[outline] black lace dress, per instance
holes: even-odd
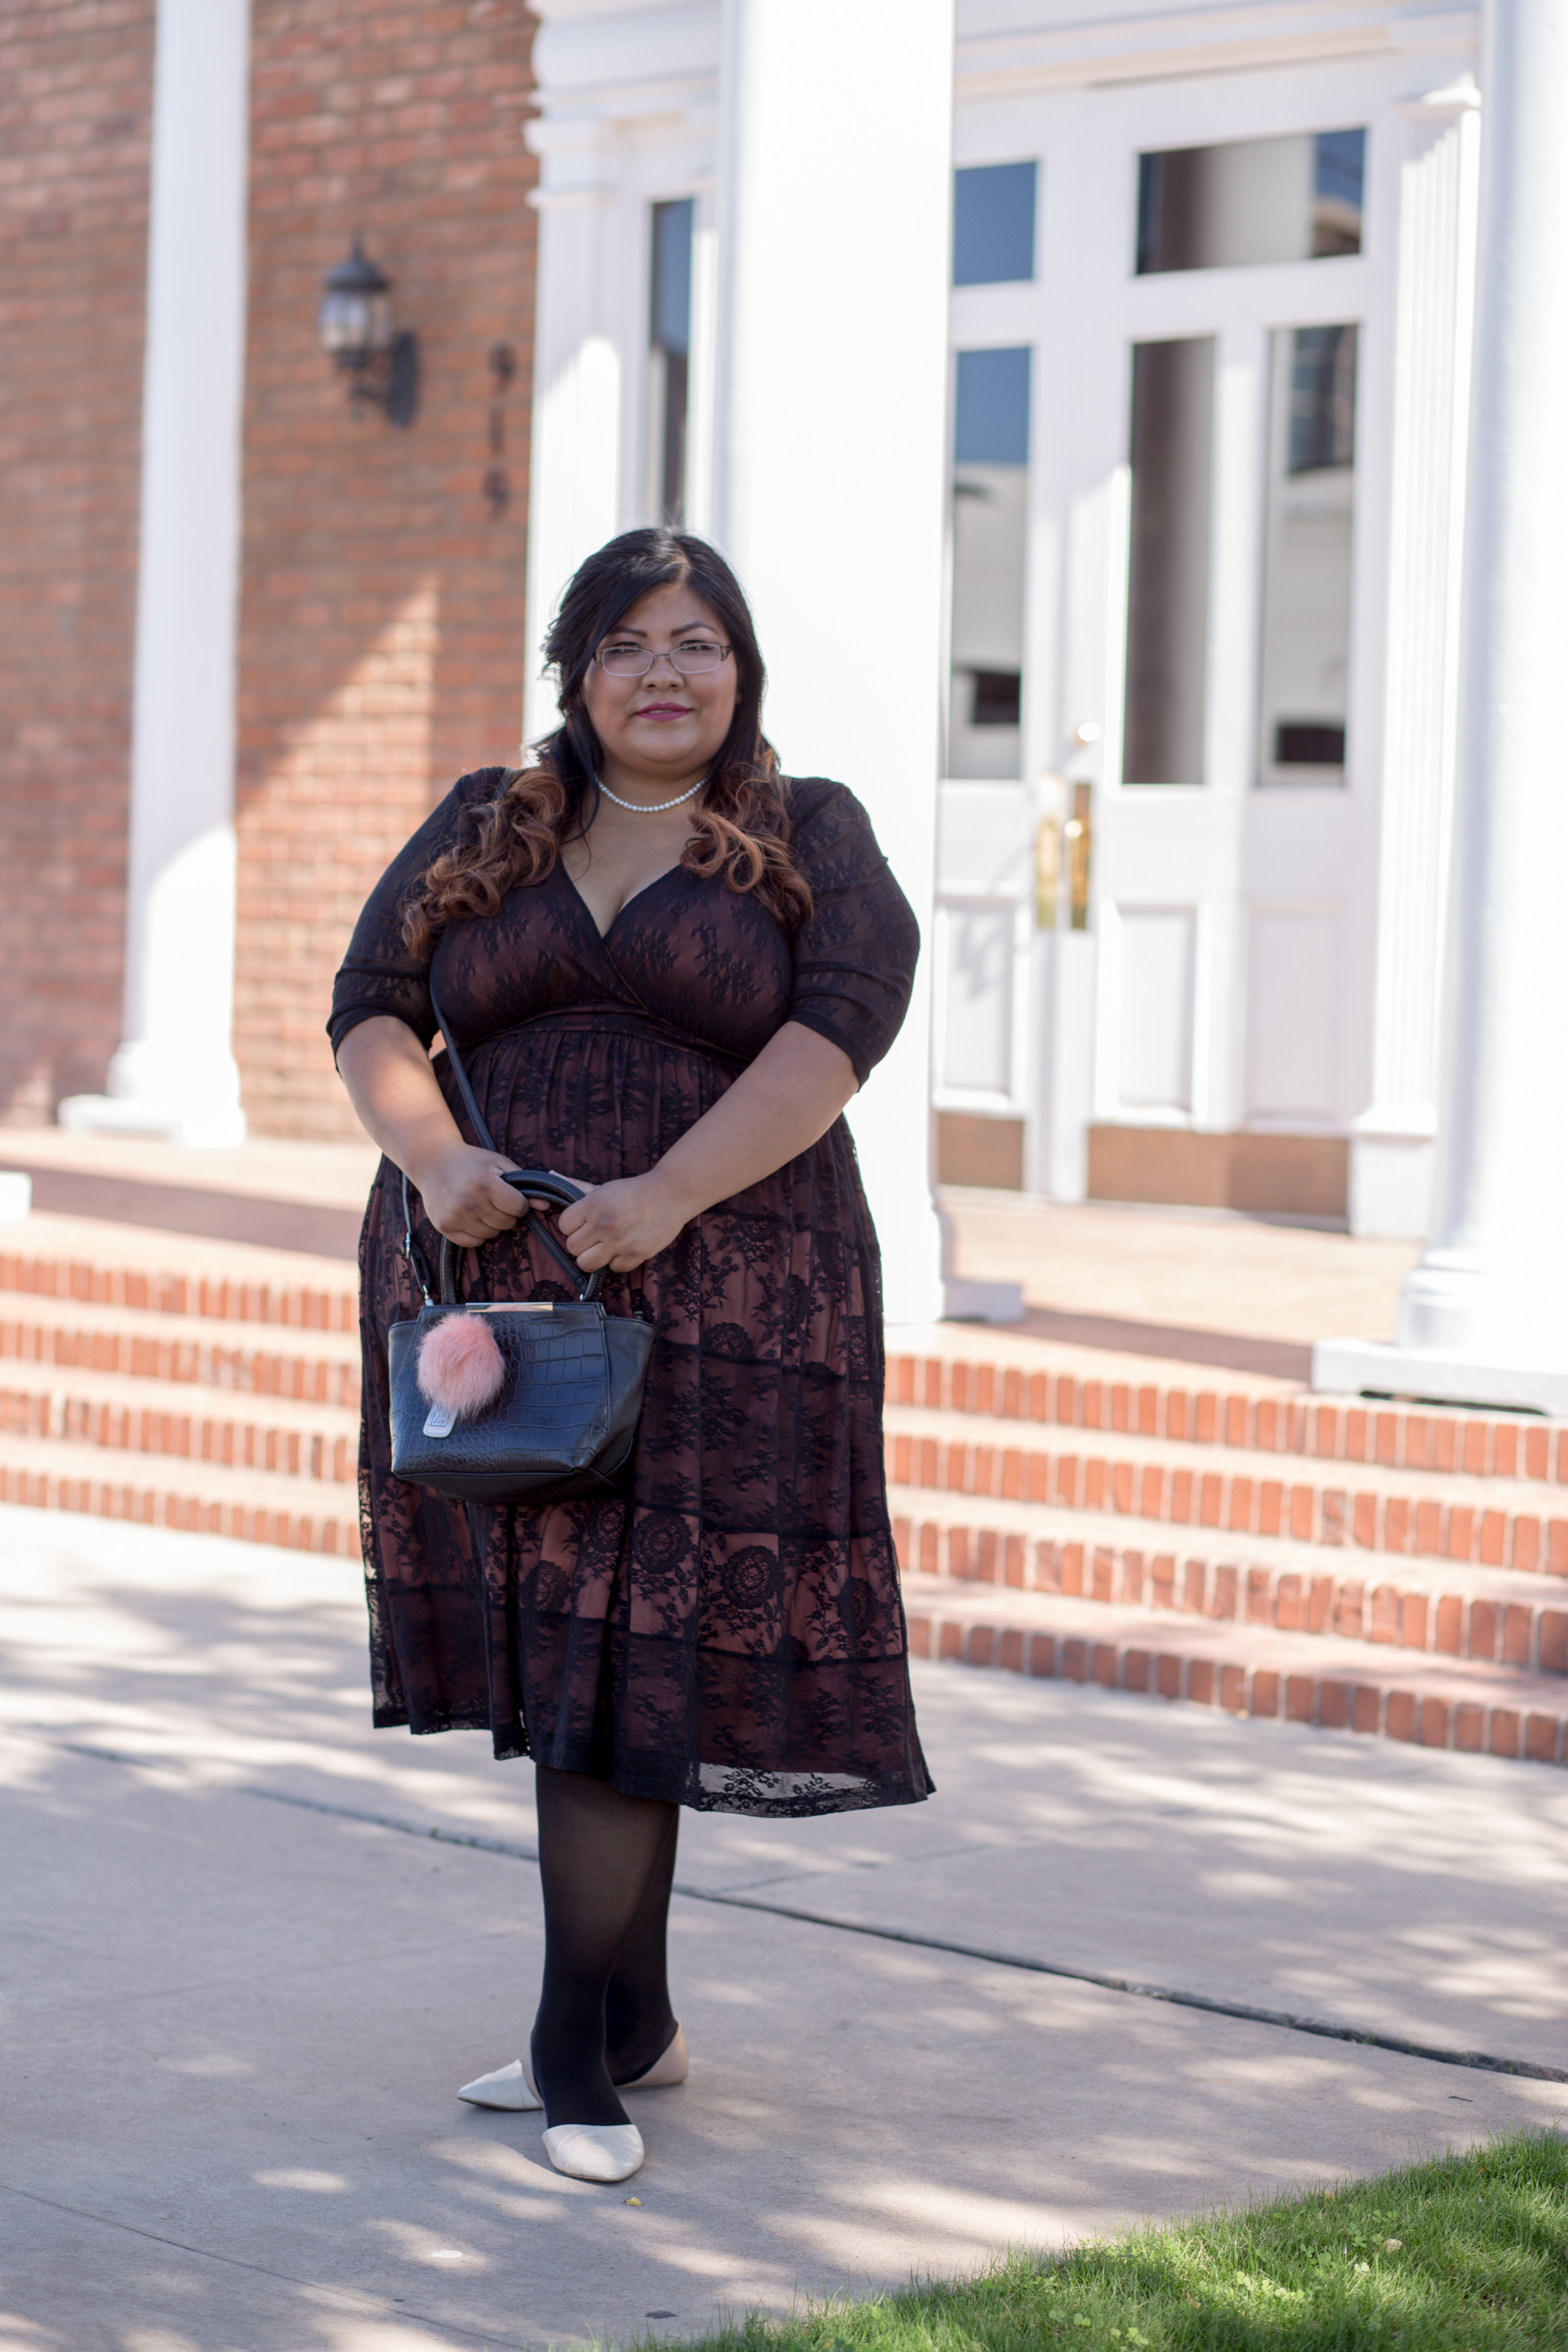
[[[599,1776],[626,1792],[752,1814],[798,1815],[921,1801],[931,1788],[916,1734],[881,1451],[883,1360],[879,1254],[847,1128],[841,1118],[812,1150],[698,1218],[645,1267],[606,1279],[606,1310],[647,1315],[656,1334],[629,1498],[527,1509],[459,1506],[390,1475],[386,1331],[420,1303],[404,1253],[400,1177],[384,1160],[371,1192],[361,1248],[364,1394],[360,1478],[376,1724],[426,1732],[488,1727],[497,1753]],[[492,1137],[512,1160],[601,1181],[645,1171],[701,1116],[787,1019],[840,1045],[863,1081],[902,1023],[918,951],[918,929],[858,803],[843,786],[811,780],[790,786],[795,854],[815,893],[815,919],[792,942],[755,898],[677,867],[628,901],[604,938],[563,868],[508,895],[495,916],[448,927],[435,950],[435,985]],[[334,991],[333,1047],[358,1020],[390,1013],[433,1040],[429,972],[402,944],[398,910],[429,862],[454,838],[462,803],[496,793],[502,770],[464,777],[392,865],[365,906]],[[485,1248],[475,1295],[522,1298],[573,1295],[525,1225]],[[415,1194],[416,1238],[433,1266],[440,1245]],[[433,1065],[460,1129],[468,1127],[444,1054]]]

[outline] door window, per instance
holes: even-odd
[[[1258,782],[1265,785],[1344,782],[1355,482],[1355,426],[1358,330],[1352,324],[1279,329],[1271,334],[1260,656]]]
[[[1131,452],[1131,503],[1123,774],[1128,784],[1201,784],[1205,778],[1215,338],[1143,342],[1133,347]]]
[[[1291,263],[1361,253],[1365,131],[1352,129],[1142,153],[1140,157],[1137,272],[1142,275],[1203,268]]]
[[[961,352],[957,356],[952,530],[952,664],[946,773],[954,778],[1008,780],[1021,775],[1023,639],[1026,573],[1031,352],[1025,347]]]

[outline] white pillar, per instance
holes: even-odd
[[[1568,957],[1563,949],[1563,892],[1568,871],[1568,793],[1563,786],[1561,677],[1568,629],[1568,437],[1563,430],[1563,385],[1568,384],[1568,307],[1561,299],[1562,256],[1568,247],[1568,141],[1563,136],[1562,95],[1568,87],[1568,10],[1560,0],[1489,0],[1484,63],[1480,222],[1460,667],[1460,713],[1435,1223],[1431,1241],[1403,1290],[1392,1348],[1326,1342],[1315,1353],[1314,1383],[1568,1412],[1568,1101],[1563,1040],[1568,1034]]]
[[[789,773],[836,777],[860,797],[921,922],[926,948],[904,1032],[849,1113],[884,1257],[887,1316],[894,1323],[1019,1308],[1009,1286],[944,1286],[943,1244],[931,1191],[931,975],[943,606],[953,0],[726,0],[720,171],[721,299],[715,490],[716,532],[752,601],[771,680],[764,722]]]
[[[1443,927],[1452,824],[1466,448],[1474,292],[1479,93],[1469,79],[1405,106],[1415,130],[1401,171],[1398,316],[1396,332],[1384,754],[1383,762],[1372,1101],[1352,1124],[1350,1156],[1350,1225],[1358,1235],[1422,1239],[1430,1229],[1436,1134]]]
[[[68,1097],[58,1110],[62,1126],[147,1131],[216,1147],[243,1140],[245,1123],[231,1044],[236,910],[234,809],[236,646],[239,573],[248,122],[249,0],[158,0],[142,423],[142,470],[132,779],[124,1040],[110,1065],[108,1096]]]

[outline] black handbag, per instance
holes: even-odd
[[[426,1272],[414,1241],[405,1177],[405,1250],[419,1276],[426,1302],[416,1319],[394,1324],[389,1332],[393,1475],[465,1502],[537,1505],[614,1496],[626,1491],[654,1332],[639,1317],[608,1317],[601,1302],[604,1269],[586,1276],[541,1221],[534,1234],[579,1289],[575,1302],[501,1302],[459,1297],[458,1245],[442,1239],[439,1303],[431,1300]],[[584,1196],[576,1186],[542,1170],[506,1171],[502,1181],[558,1208]],[[436,1013],[468,1115],[484,1149],[495,1150],[437,1005]],[[466,1318],[462,1329],[437,1338],[444,1322]]]

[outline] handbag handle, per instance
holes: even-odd
[[[547,1199],[556,1210],[585,1197],[582,1190],[568,1181],[542,1170],[500,1171],[500,1180],[523,1193]],[[590,1304],[598,1301],[604,1286],[605,1269],[602,1267],[585,1275],[542,1223],[535,1221],[534,1234],[578,1287],[580,1303]],[[446,1305],[461,1305],[457,1276],[460,1246],[443,1235],[440,1274],[441,1302]]]
[[[460,1055],[446,1023],[431,980],[428,984],[432,1008],[464,1105],[482,1150],[498,1150],[483,1118]],[[540,1170],[496,1171],[519,1192],[547,1199],[558,1209],[584,1197],[582,1190],[567,1181]],[[578,1288],[581,1303],[597,1302],[604,1285],[605,1268],[586,1276],[542,1223],[535,1223],[536,1236]],[[459,1304],[457,1273],[458,1246],[443,1236],[440,1277],[442,1304]]]

